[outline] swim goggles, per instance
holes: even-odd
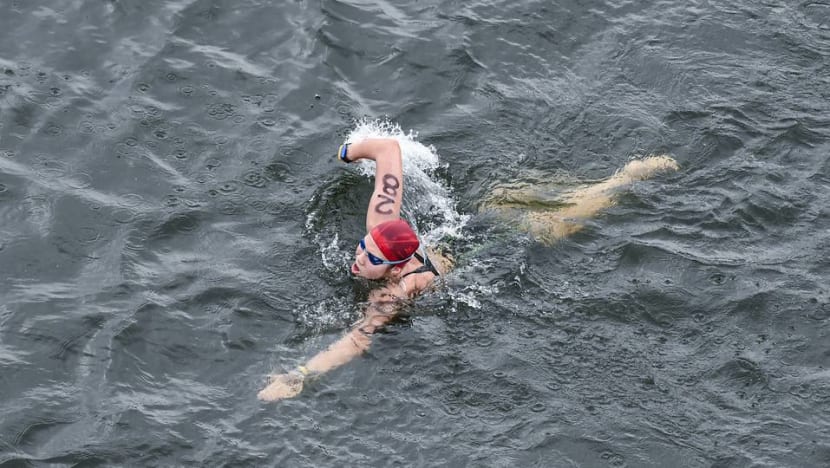
[[[380,265],[387,264],[391,265],[400,264],[409,261],[412,257],[412,255],[402,260],[394,261],[385,260],[376,256],[372,254],[366,250],[365,240],[361,239],[359,242],[360,247],[366,254],[369,260],[372,265]]]

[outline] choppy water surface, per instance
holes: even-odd
[[[0,465],[379,466],[824,466],[830,463],[830,360],[827,349],[830,324],[828,189],[830,140],[830,6],[823,2],[687,1],[245,1],[229,0],[80,2],[3,0],[0,10]],[[395,132],[409,147],[407,212],[427,237],[449,239],[461,262],[443,290],[420,298],[405,318],[377,337],[369,354],[311,384],[294,400],[265,405],[254,398],[268,372],[290,368],[334,340],[359,314],[366,287],[348,278],[347,260],[361,231],[370,182],[359,169],[336,164],[332,153],[344,138]],[[674,154],[682,171],[636,185],[578,235],[550,248],[537,243],[476,212],[494,184],[519,180],[587,181],[606,177],[633,156],[658,152]]]

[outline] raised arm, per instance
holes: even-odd
[[[285,374],[273,375],[267,387],[258,393],[258,399],[266,401],[274,401],[294,397],[302,391],[304,382],[307,377],[320,375],[347,363],[367,350],[371,343],[371,335],[393,318],[400,306],[400,300],[391,294],[389,288],[382,288],[372,294],[363,319],[355,325],[343,336],[324,350],[320,352],[295,370]]]
[[[369,139],[348,145],[345,149],[346,161],[351,162],[361,159],[370,159],[376,162],[375,182],[374,191],[369,202],[366,220],[366,228],[367,232],[377,225],[386,221],[398,219],[400,214],[403,190],[403,173],[400,147],[397,141],[393,139]]]

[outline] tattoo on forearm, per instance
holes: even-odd
[[[395,176],[390,174],[383,175],[383,192],[392,197],[395,197],[397,194],[397,190],[400,186],[400,182],[398,180]]]
[[[393,209],[390,207],[385,209],[385,206],[390,204],[394,205],[397,194],[398,188],[400,188],[400,181],[393,175],[388,174],[384,175],[382,180],[383,186],[383,194],[378,194],[378,197],[383,200],[375,206],[375,211],[380,214],[389,215],[393,213]]]

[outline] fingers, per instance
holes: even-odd
[[[279,395],[275,393],[268,388],[262,390],[256,395],[259,400],[270,402],[280,399]]]
[[[261,400],[270,402],[293,397],[300,393],[303,387],[303,379],[289,374],[269,375],[270,382],[268,386],[257,394],[257,398]]]

